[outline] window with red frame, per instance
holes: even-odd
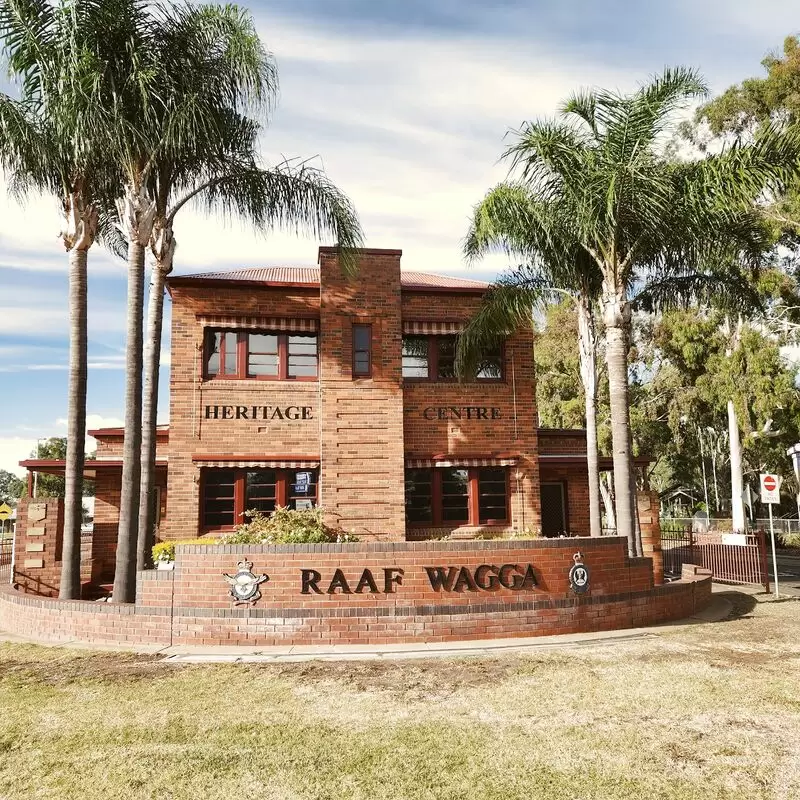
[[[402,374],[405,379],[413,381],[456,381],[455,363],[458,337],[454,335],[405,335],[402,340]],[[491,350],[485,353],[476,370],[475,379],[481,381],[503,381],[503,349],[500,343]]]
[[[409,469],[405,471],[405,497],[406,521],[409,526],[441,526],[505,524],[509,522],[508,499],[508,469],[501,467]]]
[[[315,507],[317,500],[318,469],[223,469],[209,468],[203,470],[201,484],[201,524],[204,529],[231,528],[245,521],[244,511],[257,510],[268,515],[278,507],[298,508],[298,500],[300,507],[308,507],[308,501]]]
[[[318,339],[316,334],[306,334],[242,331],[228,331],[207,329],[205,335],[204,358],[204,377],[277,380],[316,380],[318,376]]]
[[[371,377],[372,373],[372,324],[353,324],[352,328],[353,350],[353,356],[352,371],[353,377]]]

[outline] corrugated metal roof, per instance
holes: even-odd
[[[293,267],[275,266],[216,272],[211,272],[187,275],[175,275],[174,278],[213,281],[217,280],[232,281],[319,285],[319,267]],[[488,287],[487,283],[480,281],[438,274],[411,271],[401,272],[401,283],[402,287],[474,289],[480,289]]]
[[[215,280],[261,282],[319,284],[319,269],[315,267],[290,267],[276,266],[274,267],[252,268],[219,272],[211,272],[187,275],[175,275],[174,278],[185,278],[195,280]]]

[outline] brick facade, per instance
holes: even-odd
[[[124,605],[58,600],[15,592],[8,586],[0,587],[0,628],[41,641],[139,645],[272,645],[416,643],[531,636],[637,627],[691,616],[711,602],[711,579],[709,571],[687,566],[683,580],[655,587],[651,559],[628,559],[623,538],[595,539],[513,540],[484,542],[380,542],[339,545],[212,547],[178,546],[175,572],[150,571],[138,574],[136,605]],[[252,607],[234,607],[222,573],[233,573],[243,556],[252,561],[255,574],[266,573],[270,579],[261,586],[263,597]],[[425,567],[467,568],[473,580],[434,589]],[[569,568],[578,549],[591,573],[587,593],[577,595],[569,585]],[[302,569],[318,571],[320,593],[302,593]],[[505,583],[511,587],[516,574],[519,588],[503,588],[496,575],[506,563]],[[351,593],[345,593],[341,580],[330,589],[338,568]],[[373,577],[373,587],[363,580],[365,568]],[[530,564],[531,578],[522,578]]]
[[[357,277],[344,276],[335,248],[320,248],[319,285],[242,281],[173,279],[169,284],[173,302],[171,392],[169,446],[168,517],[159,535],[167,539],[189,538],[201,533],[199,514],[202,462],[215,456],[263,459],[309,460],[320,463],[319,502],[334,523],[364,538],[401,541],[450,534],[454,527],[406,529],[403,478],[405,459],[419,459],[514,456],[509,477],[510,523],[494,527],[498,535],[508,530],[539,529],[539,473],[532,331],[526,327],[514,333],[504,346],[504,380],[496,383],[413,382],[403,379],[400,366],[404,321],[466,323],[480,304],[483,289],[441,286],[405,288],[401,279],[399,250],[362,250]],[[273,381],[203,378],[202,360],[204,320],[277,318],[319,320],[319,379],[315,381]],[[308,418],[265,422],[207,417],[206,407],[301,406],[309,409]],[[352,372],[352,324],[372,325],[372,371],[369,377],[354,379]],[[492,408],[495,419],[433,419],[425,410],[466,406]],[[576,504],[576,531],[589,532],[578,507],[587,503],[579,467],[571,474],[570,501]],[[471,536],[481,529],[463,524],[457,530]]]
[[[366,251],[361,257],[357,276],[348,279],[343,273],[335,250],[322,248],[320,252],[320,399],[321,403],[320,448],[321,462],[320,503],[335,524],[364,538],[405,539],[403,416],[403,389],[401,373],[401,300],[399,251]],[[352,369],[352,328],[354,324],[370,324],[372,334],[372,375],[354,380]]]
[[[356,277],[344,276],[335,248],[319,248],[319,269],[273,269],[170,278],[168,285],[172,300],[170,426],[159,428],[157,440],[157,482],[162,503],[158,539],[190,539],[204,534],[200,510],[203,476],[225,464],[271,462],[319,465],[318,501],[334,523],[368,541],[414,541],[451,535],[464,538],[541,530],[541,483],[558,482],[565,486],[567,532],[573,535],[588,535],[588,482],[583,431],[539,430],[536,407],[532,330],[525,325],[510,335],[503,346],[503,380],[494,381],[415,381],[402,376],[402,339],[405,326],[464,325],[480,305],[485,283],[400,271],[400,250],[362,250]],[[479,525],[473,508],[472,524],[406,525],[404,471],[408,463],[428,467],[451,462],[502,466],[507,472],[508,521]],[[319,379],[282,381],[204,376],[204,336],[207,329],[268,330],[274,320],[306,323],[318,331]],[[96,497],[90,578],[95,585],[113,581],[119,510],[123,429],[92,431],[97,440]],[[372,369],[369,377],[353,378],[353,324],[371,324]],[[247,408],[302,408],[302,413],[254,420]]]

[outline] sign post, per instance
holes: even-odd
[[[761,498],[761,502],[768,505],[769,514],[771,545],[773,561],[774,585],[775,598],[779,596],[776,550],[774,530],[773,514],[772,505],[780,503],[780,487],[782,480],[779,475],[767,474],[760,474]]]

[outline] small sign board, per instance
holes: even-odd
[[[3,502],[0,506],[0,520],[5,520],[9,518],[12,514],[13,510],[7,503]]]
[[[296,472],[296,481],[294,485],[294,491],[298,494],[305,494],[309,493],[311,478],[311,472]]]
[[[780,488],[782,480],[780,476],[772,474],[760,474],[760,501],[764,504],[780,504]]]
[[[721,533],[721,543],[725,545],[747,546],[747,541],[747,534],[725,533]]]

